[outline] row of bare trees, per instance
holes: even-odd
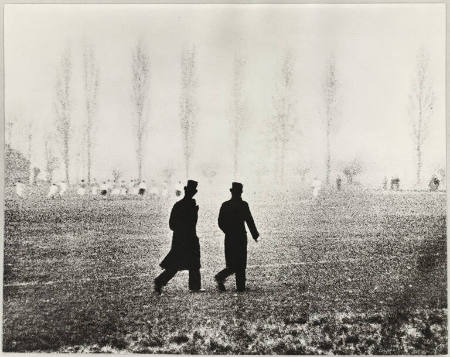
[[[72,79],[72,62],[70,50],[66,49],[61,58],[57,73],[55,85],[55,95],[54,106],[56,117],[56,133],[47,134],[45,141],[45,147],[46,167],[49,181],[53,178],[53,172],[58,166],[56,156],[52,149],[51,143],[55,135],[60,144],[60,151],[64,168],[65,182],[70,183],[70,166],[71,162],[70,141],[72,134],[72,99],[71,95]],[[84,101],[86,114],[85,129],[86,150],[85,154],[87,158],[87,179],[89,183],[91,179],[93,135],[94,120],[97,109],[97,102],[99,83],[99,67],[96,60],[94,51],[92,47],[85,45],[83,53],[83,69]]]
[[[287,51],[282,61],[273,99],[274,108],[272,126],[276,167],[275,175],[282,184],[284,178],[287,146],[298,123],[298,117],[296,107],[297,99],[294,87],[295,69],[295,59],[291,52]],[[416,181],[420,185],[423,162],[423,148],[426,137],[428,124],[433,113],[434,95],[428,68],[428,59],[424,50],[420,50],[417,60],[417,66],[409,100],[409,109],[416,160]],[[149,119],[150,57],[143,45],[139,42],[132,52],[131,71],[133,114],[138,178],[142,179],[144,158],[144,150]],[[190,174],[197,124],[196,107],[197,69],[196,64],[196,50],[193,46],[183,51],[180,59],[181,75],[181,91],[179,105],[180,124],[186,177]],[[72,83],[72,64],[70,51],[66,50],[61,57],[56,80],[55,90],[56,135],[60,145],[60,150],[66,181],[70,181],[69,171],[71,162],[70,142],[72,126],[72,103],[70,94]],[[236,52],[233,63],[231,97],[232,112],[230,122],[234,178],[238,175],[240,170],[239,163],[242,134],[249,117],[244,90],[246,60],[240,52]],[[93,138],[94,123],[98,105],[99,68],[93,48],[85,45],[83,55],[83,67],[84,103],[86,116],[84,133],[86,142],[84,155],[87,159],[87,182],[91,181]],[[323,93],[323,108],[325,149],[325,181],[329,184],[333,161],[332,135],[335,131],[337,116],[339,83],[335,60],[332,55],[327,63],[322,89]],[[48,135],[45,144],[45,151],[47,162],[46,168],[50,180],[58,164],[50,143],[52,135]]]

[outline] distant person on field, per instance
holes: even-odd
[[[121,191],[121,189],[118,182],[117,183],[115,179],[114,181],[111,189],[111,194],[112,196],[116,196],[120,195]]]
[[[104,197],[106,197],[108,194],[108,185],[106,181],[103,181],[103,182],[100,187],[100,195]]]
[[[225,291],[225,279],[235,273],[236,284],[236,288],[239,293],[245,291],[246,277],[247,253],[247,233],[245,227],[246,222],[253,239],[257,242],[259,235],[249,208],[248,203],[242,200],[243,184],[234,181],[230,190],[232,196],[231,199],[223,203],[220,209],[218,220],[219,227],[225,234],[225,254],[226,268],[221,271],[215,276],[215,280],[220,291]]]
[[[165,198],[166,197],[168,196],[168,186],[169,186],[167,181],[164,181],[163,186],[161,192],[161,196]]]
[[[178,183],[176,185],[175,189],[175,193],[176,197],[182,196],[181,195],[183,191],[183,186],[181,182],[182,181],[178,181]]]
[[[91,184],[91,194],[95,196],[98,194],[99,190],[99,186],[95,178],[94,178],[92,183]]]
[[[67,183],[63,180],[63,182],[62,180],[59,186],[60,186],[60,196],[66,195],[65,194],[67,191],[68,187]]]
[[[383,182],[383,190],[387,190],[388,188],[388,180],[386,176],[385,175]]]
[[[18,180],[15,185],[16,194],[21,198],[24,198],[25,196],[25,185],[20,181],[22,180]]]
[[[400,178],[399,180],[398,176],[396,176],[391,179],[391,190],[398,191],[400,188]]]
[[[120,194],[123,195],[127,195],[128,191],[128,189],[126,185],[124,180],[122,180],[121,183],[120,190]]]
[[[440,183],[440,181],[437,176],[433,176],[430,181],[429,184],[430,191],[437,191],[439,187]]]
[[[81,196],[85,195],[86,191],[86,185],[83,179],[82,179],[79,186],[77,190],[77,194]]]
[[[336,187],[339,192],[341,190],[342,180],[339,174],[336,179]]]
[[[145,192],[146,192],[147,188],[145,180],[142,180],[139,185],[139,189],[138,193],[140,196],[144,196]]]
[[[108,193],[108,194],[112,194],[111,193],[113,186],[113,185],[110,179],[109,178],[106,182]]]
[[[155,180],[151,180],[151,184],[150,186],[149,193],[153,196],[158,196],[158,188]]]
[[[47,198],[52,198],[53,200],[58,193],[59,189],[57,185],[53,182],[49,188],[49,191],[47,195]]]
[[[316,177],[315,177],[312,183],[313,192],[312,193],[314,199],[317,198],[320,192],[321,187],[322,183],[321,180]]]
[[[199,240],[196,233],[196,227],[199,207],[193,198],[197,192],[197,182],[189,179],[184,189],[185,195],[180,201],[176,202],[171,211],[169,222],[169,227],[173,232],[172,245],[170,251],[160,264],[164,270],[154,281],[154,289],[156,293],[161,294],[163,288],[175,275],[178,271],[189,270],[189,289],[193,292],[197,292],[204,291],[201,289],[200,260],[200,247]]]
[[[135,181],[136,180],[132,179],[130,181],[128,192],[129,194],[133,195],[137,194],[134,192],[136,191],[135,188]]]

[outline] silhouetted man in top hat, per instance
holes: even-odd
[[[229,201],[224,202],[221,207],[218,220],[218,224],[220,228],[225,234],[225,252],[226,268],[218,273],[215,277],[218,289],[225,292],[224,282],[228,276],[235,274],[237,291],[245,291],[247,255],[247,235],[244,223],[246,223],[254,240],[257,241],[259,235],[250,211],[248,203],[242,200],[241,196],[243,191],[243,185],[234,181],[230,190],[232,197]]]
[[[197,192],[197,182],[189,179],[184,189],[184,198],[174,204],[170,215],[169,226],[173,232],[172,245],[168,254],[159,265],[165,270],[154,280],[154,289],[156,293],[161,294],[162,289],[178,271],[189,270],[189,289],[193,292],[203,291],[201,288],[200,263],[200,249],[199,240],[196,233],[196,228],[199,207],[193,197]]]

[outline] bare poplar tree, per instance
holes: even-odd
[[[232,107],[231,126],[233,146],[233,172],[235,179],[239,169],[239,154],[242,130],[245,124],[246,116],[246,112],[245,101],[243,97],[243,77],[246,60],[238,53],[235,54],[233,65],[232,99]]]
[[[54,104],[56,113],[56,128],[61,144],[65,175],[66,182],[69,184],[70,180],[69,167],[70,169],[70,160],[69,149],[71,130],[71,112],[70,89],[72,66],[70,56],[70,51],[66,50],[61,57],[60,66],[57,74],[56,83],[56,96]]]
[[[185,167],[186,177],[189,177],[192,154],[193,154],[194,141],[194,137],[197,125],[196,121],[195,112],[194,94],[196,85],[195,51],[195,47],[193,47],[189,50],[183,50],[181,57],[181,84],[180,107],[180,121],[182,133],[183,147],[185,163]]]
[[[31,121],[29,121],[27,127],[27,156],[29,163],[29,183],[31,186],[34,182],[34,175],[32,161],[32,151],[33,131],[33,125]]]
[[[91,180],[92,156],[92,140],[93,122],[97,107],[97,99],[99,83],[99,70],[92,47],[85,46],[83,54],[83,73],[85,94],[86,120],[85,134],[86,146],[87,170],[87,183],[90,184]]]
[[[275,109],[274,120],[274,128],[275,142],[277,149],[277,158],[276,160],[278,165],[277,170],[279,179],[283,184],[284,179],[286,148],[291,136],[293,130],[296,124],[297,118],[294,112],[293,86],[294,72],[294,60],[292,54],[288,51],[285,56],[284,56],[280,74],[281,74],[279,82],[277,86],[277,94],[274,98],[274,105]]]
[[[428,67],[428,58],[424,49],[418,50],[416,70],[415,76],[413,80],[411,92],[409,96],[409,115],[412,128],[412,136],[416,157],[416,182],[419,186],[421,182],[421,173],[423,165],[423,146],[426,139],[429,120],[432,116],[435,98],[430,78]]]
[[[12,145],[12,137],[14,125],[14,121],[12,119],[8,118],[5,123],[6,139],[6,145],[7,143],[10,147],[11,149]]]
[[[323,85],[325,106],[325,119],[326,141],[326,183],[328,184],[330,180],[331,165],[332,161],[331,154],[331,136],[336,117],[337,93],[337,88],[336,69],[335,60],[333,56],[332,56],[327,64],[325,80]]]
[[[148,118],[146,114],[146,105],[148,100],[148,96],[150,80],[150,62],[149,57],[141,43],[138,43],[135,48],[132,54],[132,97],[135,113],[135,117],[136,151],[138,167],[138,179],[142,180],[143,160],[143,150],[145,141]]]
[[[47,176],[47,180],[48,182],[52,182],[54,174],[54,172],[58,167],[59,166],[57,157],[55,156],[53,148],[53,135],[49,134],[48,133],[45,137],[44,147],[45,151],[45,157],[46,163],[45,161]]]

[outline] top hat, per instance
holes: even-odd
[[[230,190],[230,191],[240,193],[244,192],[243,191],[243,185],[240,183],[236,182],[232,182],[232,186]]]
[[[198,192],[197,191],[196,187],[197,189],[198,182],[193,180],[189,180],[188,179],[187,184],[185,187],[186,191],[194,192]]]

